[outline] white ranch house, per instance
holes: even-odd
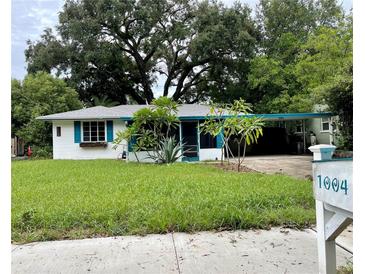
[[[125,142],[116,149],[113,149],[113,141],[116,136],[116,132],[124,130],[132,121],[133,114],[141,108],[150,107],[145,105],[122,105],[114,107],[107,107],[99,106],[61,113],[38,117],[37,119],[52,122],[53,128],[53,159],[114,159],[121,158],[124,152],[128,161],[136,161],[134,153],[130,153],[132,145]],[[220,159],[222,143],[221,136],[214,137],[202,134],[199,130],[199,124],[205,120],[210,109],[209,105],[189,104],[182,104],[178,109],[177,115],[180,121],[177,136],[177,140],[182,140],[189,151],[184,151],[181,161],[199,161]],[[309,131],[315,133],[318,144],[333,144],[332,114],[327,112],[319,112],[317,113],[295,113],[273,114],[254,114],[271,123],[275,123],[282,129],[292,128],[295,134],[301,138],[303,153],[310,144]],[[139,152],[138,159],[144,159],[145,152]],[[276,146],[268,142],[267,146]]]

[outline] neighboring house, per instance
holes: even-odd
[[[127,159],[132,161],[136,160],[134,155],[131,151],[131,145],[126,142],[122,143],[117,149],[113,149],[113,140],[116,136],[116,132],[125,129],[132,121],[133,114],[141,108],[150,107],[145,105],[122,105],[114,107],[107,107],[99,106],[61,113],[38,117],[37,119],[47,121],[51,121],[53,125],[53,159],[86,159],[109,158],[114,159],[121,158],[123,151],[127,154]],[[199,124],[205,120],[210,109],[208,105],[188,104],[184,104],[179,106],[177,115],[180,121],[179,127],[176,136],[179,141],[182,140],[184,144],[184,149],[182,161],[192,161],[213,160],[220,159],[221,155],[221,148],[223,144],[222,136],[213,137],[199,132]],[[318,139],[318,143],[329,143],[330,140],[320,136],[321,130],[317,130],[320,119],[323,132],[327,130],[326,119],[331,119],[331,113],[325,112],[320,113],[297,113],[275,114],[255,114],[266,121],[272,121],[277,123],[286,125],[286,123],[300,121],[305,130],[296,134],[302,134],[305,148],[310,141],[308,133],[312,129],[317,135]],[[145,152],[139,152],[138,159],[144,159]],[[331,135],[328,131],[327,136]]]

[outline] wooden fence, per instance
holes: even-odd
[[[20,138],[16,136],[13,138],[11,138],[11,156],[13,157],[20,156],[24,156],[25,151],[24,147],[25,145],[24,141]]]

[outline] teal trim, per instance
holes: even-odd
[[[327,153],[335,151],[335,147],[331,147],[333,148],[329,147],[329,148],[327,147],[325,148],[320,148],[320,152],[323,153]]]
[[[107,121],[107,142],[113,142],[113,121],[109,120],[111,121]]]
[[[284,119],[282,120],[289,119],[307,119],[314,118],[329,117],[333,116],[332,113],[328,112],[325,112],[321,113],[290,113],[268,114],[252,114],[238,115],[238,117],[255,117],[268,120],[273,119]],[[235,116],[229,115],[224,115],[220,117],[210,116],[191,116],[179,117],[179,120],[183,121],[186,120],[205,120],[208,118],[222,118],[224,119],[233,117]]]
[[[220,132],[216,137],[216,148],[222,148],[224,143],[224,136],[223,132]]]
[[[197,125],[197,153],[199,159],[200,151],[200,125],[198,120]]]
[[[253,114],[239,115],[239,117],[255,117],[264,119],[268,120],[273,119],[284,119],[282,120],[289,119],[304,119],[317,118],[330,117],[334,115],[330,112],[324,112],[320,113],[289,113],[267,114]],[[198,120],[205,120],[209,117],[210,118],[214,118],[216,117],[214,116],[185,116],[183,117],[179,117],[177,118],[181,121],[193,120],[191,121]],[[133,117],[127,117],[120,117],[120,119],[125,121],[129,121],[133,120]],[[224,115],[219,118],[227,119],[226,118],[234,117],[231,115]]]
[[[119,118],[123,121],[131,121],[134,119],[131,117],[121,117]]]
[[[74,121],[74,143],[80,143],[81,141],[81,122],[79,121]]]
[[[353,161],[353,158],[333,158],[335,159],[321,160],[312,160],[312,163],[316,163],[327,162],[342,161]]]
[[[179,124],[179,135],[180,145],[184,144],[183,143],[182,138],[182,126],[180,122]]]
[[[128,142],[128,152],[133,152],[133,145],[137,144],[136,143],[136,137],[134,136],[132,137],[130,142]]]
[[[186,156],[182,157],[182,162],[192,162],[199,161],[199,157],[198,156],[196,157],[184,157]]]

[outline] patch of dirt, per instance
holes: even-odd
[[[216,168],[218,168],[222,169],[226,171],[233,171],[238,172],[238,165],[234,163],[227,163],[227,162],[222,165],[221,163],[213,164]],[[248,172],[261,173],[257,171],[249,168],[243,165],[241,165],[240,170],[239,172],[243,172],[246,173]]]

